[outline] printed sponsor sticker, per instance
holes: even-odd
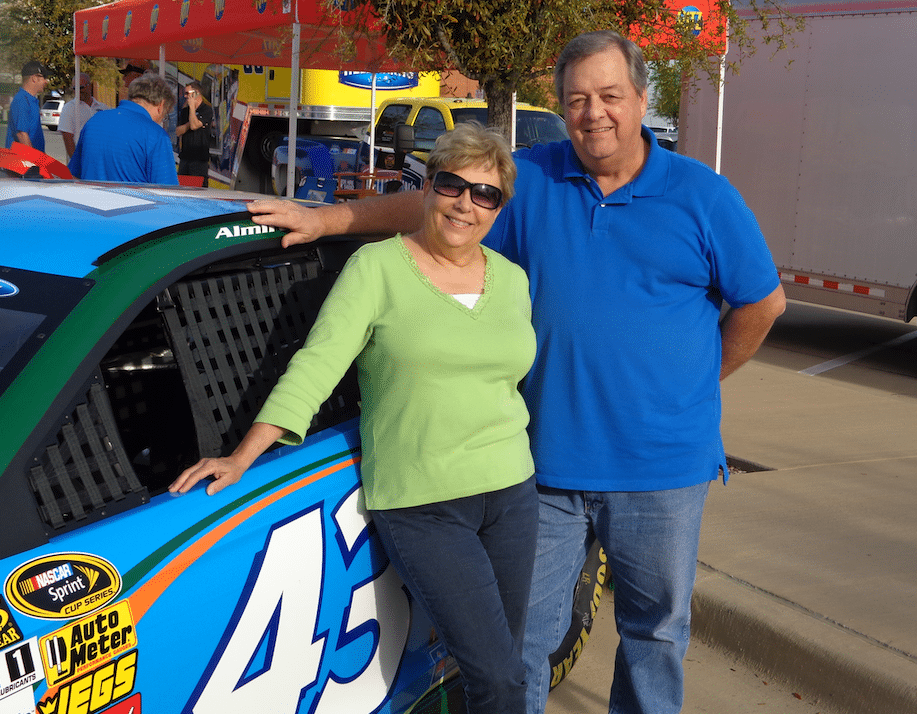
[[[37,714],[94,714],[103,710],[113,703],[132,693],[136,683],[137,672],[138,650],[134,649],[92,671],[86,673],[69,682],[62,684],[56,691],[52,690],[37,704]]]
[[[14,284],[5,280],[0,279],[0,297],[10,297],[14,296],[19,293],[19,288]]]
[[[34,559],[18,567],[7,578],[3,589],[11,607],[24,614],[39,619],[69,619],[82,616],[103,607],[118,595],[122,583],[120,575],[110,562],[98,556],[82,553],[59,553]]]
[[[0,714],[34,714],[36,705],[32,687],[27,687],[19,690],[7,697],[0,699]]]
[[[120,702],[105,710],[104,714],[142,714],[141,707],[141,694],[139,691],[127,699]]]
[[[0,702],[22,690],[28,691],[33,707],[35,702],[32,693],[33,685],[44,679],[38,647],[38,640],[34,637],[13,647],[8,648],[0,652]],[[0,711],[5,713],[5,708]]]
[[[49,687],[62,683],[99,666],[137,645],[135,626],[128,601],[123,600],[115,604],[70,624],[40,639],[41,656],[47,681]]]
[[[15,643],[20,642],[23,638],[23,634],[16,622],[10,609],[3,598],[0,596],[0,649],[3,649]]]

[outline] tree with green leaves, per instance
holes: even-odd
[[[686,73],[680,62],[672,60],[649,61],[648,66],[649,78],[654,90],[653,96],[650,107],[655,114],[668,120],[672,126],[678,127],[681,97],[683,85],[683,79]]]
[[[661,0],[623,0],[614,3],[603,0],[420,0],[352,0],[348,5],[348,26],[341,24],[341,36],[353,35],[353,18],[364,32],[378,31],[380,17],[390,55],[417,70],[456,70],[481,83],[490,108],[490,123],[507,131],[510,121],[512,95],[520,87],[530,87],[534,79],[549,73],[558,53],[569,40],[582,32],[600,29],[613,29],[641,44],[648,61],[673,59],[690,76],[699,77],[717,72],[708,59],[720,50],[698,37],[697,19],[680,13]],[[749,20],[739,16],[729,0],[717,0],[712,17],[703,18],[708,30],[703,35],[723,36],[715,31],[728,25],[731,45],[746,55],[756,50],[747,31]],[[751,0],[752,20],[763,22],[766,42],[781,46],[799,25],[778,7],[779,0]],[[326,0],[330,7],[339,6],[339,0]]]
[[[103,4],[103,0],[4,0],[0,6],[0,60],[15,73],[26,61],[34,59],[42,63],[51,72],[49,88],[62,89],[73,85],[74,66],[73,41],[73,15],[76,10]],[[116,71],[113,61],[106,58],[82,58],[81,69],[91,74],[95,80],[113,79]]]

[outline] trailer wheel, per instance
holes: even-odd
[[[574,590],[570,626],[559,647],[549,658],[551,670],[551,689],[558,685],[570,672],[579,658],[588,639],[602,595],[602,590],[607,578],[607,557],[597,541],[590,550]]]

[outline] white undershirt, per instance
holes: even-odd
[[[470,294],[452,294],[453,297],[469,309],[473,309],[481,295],[477,293],[472,293]]]

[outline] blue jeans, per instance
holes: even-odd
[[[523,654],[528,677],[527,714],[544,713],[551,678],[548,657],[556,650],[569,626],[574,586],[591,543],[597,538],[606,552],[615,587],[614,608],[620,642],[616,656],[609,708],[610,714],[675,714],[681,710],[683,695],[683,660],[689,644],[691,595],[694,586],[700,526],[709,482],[695,486],[654,492],[578,492],[539,487],[540,503],[538,542]]]
[[[519,485],[474,496],[415,507],[372,512],[382,546],[413,597],[429,615],[443,641],[458,664],[463,681],[468,714],[523,714],[525,707],[525,671],[521,655],[521,639],[524,631],[534,556],[538,515],[538,497],[533,477]]]

